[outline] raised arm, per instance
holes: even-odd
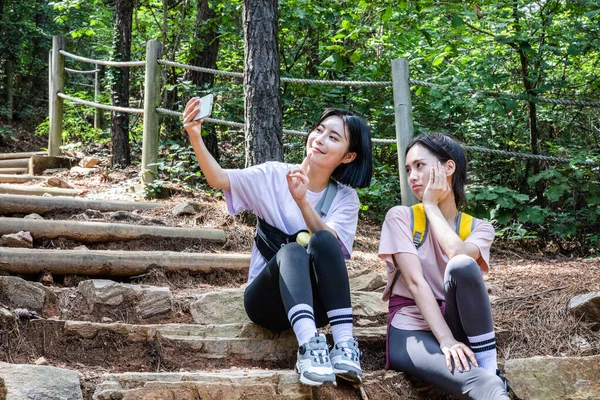
[[[202,172],[206,178],[209,185],[213,187],[225,190],[230,190],[230,182],[226,172],[217,162],[207,149],[202,139],[201,130],[202,120],[193,121],[193,117],[200,111],[196,108],[201,101],[196,97],[189,100],[183,114],[183,125],[190,138],[190,141]]]
[[[394,263],[399,270],[416,304],[432,332],[440,344],[440,348],[445,355],[448,369],[452,372],[452,358],[459,371],[469,370],[468,358],[474,366],[478,365],[475,359],[474,354],[468,346],[456,340],[448,326],[441,312],[431,288],[424,277],[422,268],[419,259],[416,255],[409,253],[395,253],[393,256]]]
[[[481,256],[479,247],[472,243],[464,242],[448,222],[439,207],[439,203],[451,193],[451,188],[448,182],[444,167],[439,162],[431,168],[428,184],[423,196],[423,204],[430,226],[434,233],[436,238],[444,252],[449,258],[462,254],[467,255],[476,260]]]

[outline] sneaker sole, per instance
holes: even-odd
[[[300,382],[303,384],[310,386],[337,386],[335,379],[330,381],[329,380],[323,381],[314,381],[307,378],[299,372],[297,365],[295,367],[295,372],[299,374],[300,376]]]
[[[362,376],[359,376],[356,372],[352,371],[350,371],[338,370],[334,369],[334,373],[337,377],[353,383],[362,383]]]

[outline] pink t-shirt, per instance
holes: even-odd
[[[401,274],[393,289],[391,285],[397,270],[392,256],[397,253],[409,253],[417,256],[421,264],[425,280],[429,284],[436,299],[445,300],[444,284],[443,282],[445,269],[449,258],[443,251],[431,227],[424,241],[418,249],[414,245],[412,235],[412,218],[410,208],[405,206],[395,206],[388,211],[382,229],[379,251],[379,257],[386,262],[388,284],[384,291],[383,300],[387,301],[392,294],[413,298]],[[473,243],[479,248],[481,255],[477,262],[483,271],[488,271],[490,247],[495,235],[494,229],[490,223],[479,219],[475,219],[475,225],[465,242]],[[392,321],[392,326],[406,330],[430,330],[427,324],[416,305],[405,307],[395,315]]]
[[[287,171],[299,166],[280,162],[269,162],[243,169],[227,170],[230,183],[230,190],[224,191],[229,213],[233,215],[244,210],[250,210],[270,224],[288,234],[292,234],[307,228],[302,213],[289,192],[286,176]],[[337,233],[339,243],[345,258],[350,259],[358,221],[359,201],[355,189],[338,183],[336,195],[327,214],[323,219],[325,223]],[[266,264],[264,259],[254,243],[252,250],[248,284],[260,273]],[[307,191],[307,198],[313,207],[317,205],[325,190],[318,193]]]

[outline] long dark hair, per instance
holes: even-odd
[[[456,206],[459,210],[466,202],[466,196],[464,187],[467,179],[467,159],[464,151],[459,143],[454,139],[448,135],[440,133],[426,133],[412,139],[407,146],[405,156],[413,146],[418,144],[427,149],[438,158],[441,163],[445,163],[449,160],[453,160],[456,166],[452,179],[452,188]]]
[[[309,134],[315,130],[326,118],[333,116],[341,118],[349,136],[349,146],[347,152],[356,152],[356,157],[352,162],[340,164],[332,173],[332,178],[341,183],[354,188],[363,188],[369,186],[373,172],[372,153],[370,130],[365,121],[360,117],[347,110],[331,108],[325,110],[316,124],[310,129]]]

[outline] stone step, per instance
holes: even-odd
[[[80,282],[76,288],[48,288],[39,283],[12,276],[0,276],[0,303],[9,309],[24,308],[39,313],[42,317],[66,320],[79,320],[101,322],[111,322],[146,323],[193,322],[203,325],[242,323],[250,322],[246,314],[243,303],[243,288],[210,290],[201,294],[200,289],[176,291],[166,287],[122,283],[104,279],[91,279]],[[351,297],[355,318],[364,326],[384,323],[387,315],[387,305],[381,300],[379,292],[351,291]]]
[[[126,400],[167,399],[211,399],[230,400],[253,399],[336,399],[340,400],[361,398],[382,399],[390,398],[390,394],[396,394],[396,386],[405,379],[402,373],[379,371],[365,374],[361,388],[339,381],[337,387],[330,386],[313,388],[300,383],[298,374],[291,370],[233,369],[226,370],[176,373],[131,373],[102,375],[93,396],[94,400],[109,400],[118,398]]]
[[[14,400],[27,399],[54,399],[77,400],[83,399],[78,372],[49,366],[44,366],[21,364],[12,364],[0,362],[0,399]]]
[[[251,323],[211,325],[181,324],[161,324],[137,325],[121,323],[101,323],[77,321],[41,320],[19,322],[18,328],[4,320],[0,332],[7,337],[8,346],[3,350],[10,352],[11,358],[18,363],[43,356],[53,364],[81,365],[131,371],[154,371],[158,368],[168,371],[177,371],[183,368],[204,369],[210,367],[247,366],[292,368],[296,356],[297,344],[293,331],[273,332]],[[385,326],[372,327],[356,327],[354,332],[364,353],[369,355],[369,365],[383,366]]]

